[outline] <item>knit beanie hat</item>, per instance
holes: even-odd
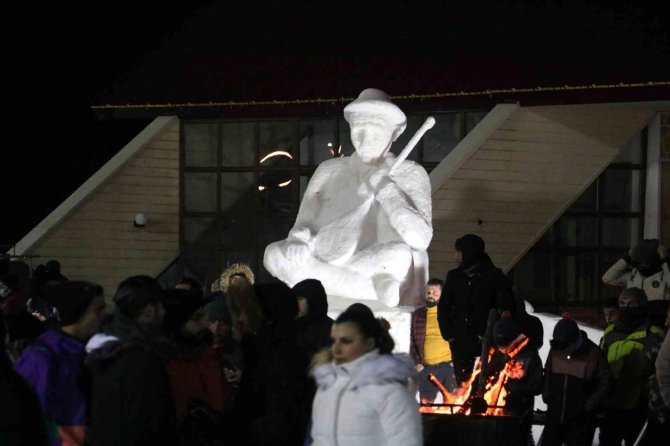
[[[212,301],[205,305],[205,310],[209,321],[222,321],[229,324],[232,320],[226,301],[227,297],[221,292],[218,292],[211,295]]]
[[[475,262],[479,258],[485,254],[485,243],[482,238],[474,234],[467,234],[455,240],[455,250],[462,252],[462,261],[463,265],[469,265]]]
[[[641,306],[646,304],[648,299],[646,293],[641,289],[637,287],[630,287],[632,288],[627,288],[623,290],[620,294],[620,296],[629,297],[634,298],[638,303]]]
[[[203,299],[194,299],[192,294],[183,289],[169,289],[165,291],[162,303],[165,309],[165,313],[163,321],[163,326],[167,333],[177,333],[181,328],[191,317],[196,311],[204,305]]]
[[[512,320],[509,312],[505,311],[500,319],[495,323],[493,331],[494,340],[497,345],[502,346],[508,345],[511,342],[519,335],[519,331],[515,324]]]
[[[659,241],[655,239],[645,239],[640,242],[631,250],[630,257],[634,264],[652,266],[658,264],[660,261],[660,257],[657,251]]]
[[[67,326],[76,323],[83,316],[92,300],[97,296],[103,296],[103,290],[101,286],[91,282],[83,281],[67,280],[69,281],[55,282],[48,285],[45,290],[45,299],[52,307],[55,315],[61,326]]]
[[[577,323],[573,320],[569,314],[564,314],[562,319],[557,322],[554,328],[553,335],[553,340],[559,341],[565,343],[569,343],[576,342],[578,338],[579,334],[579,329]]]

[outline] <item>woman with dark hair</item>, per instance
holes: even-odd
[[[414,375],[413,363],[408,355],[392,354],[394,343],[383,320],[376,319],[369,307],[360,303],[355,303],[346,309],[336,320],[331,331],[332,345],[315,356],[312,373],[319,387],[313,401],[311,435],[314,446],[345,444],[349,446],[368,445],[388,446],[395,445],[410,446],[423,444],[421,420],[414,392],[409,388],[410,380]]]

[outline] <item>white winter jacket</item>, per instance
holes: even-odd
[[[660,271],[645,278],[636,268],[631,265],[624,259],[620,259],[607,270],[602,278],[603,282],[610,285],[616,285],[625,286],[626,288],[637,287],[644,290],[649,301],[666,300],[670,299],[670,271],[667,261],[662,261]]]
[[[318,386],[313,403],[311,434],[314,446],[418,446],[423,444],[421,419],[418,409],[418,403],[409,388],[409,378],[414,375],[413,363],[408,355],[381,355],[376,349],[349,363],[341,365],[329,363],[316,367],[313,374]]]

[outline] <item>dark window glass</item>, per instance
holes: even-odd
[[[292,171],[286,170],[259,171],[258,190],[258,199],[260,204],[260,208],[263,212],[278,213],[292,213],[294,208],[293,204],[295,181],[293,180]]]
[[[640,210],[640,176],[639,171],[623,169],[608,169],[604,175],[604,187],[603,210],[610,211],[616,211],[635,212]]]
[[[331,159],[339,155],[340,151],[339,147],[335,147],[335,137],[334,133],[335,125],[335,120],[309,120],[300,122],[299,136],[300,150],[300,165],[305,166],[316,166],[327,159]]]
[[[184,243],[190,247],[215,246],[218,238],[218,233],[219,229],[215,217],[184,217],[182,222],[183,228]]]
[[[220,195],[221,204],[220,210],[224,212],[243,212],[254,211],[257,198],[257,192],[253,172],[246,173],[226,172],[221,172],[221,197]]]
[[[293,160],[295,156],[294,149],[293,123],[290,121],[259,122],[260,146],[260,157],[259,164],[263,167],[289,167],[295,164]]]
[[[461,132],[462,122],[462,113],[449,113],[447,114],[435,115],[436,123],[434,127],[423,136],[423,162],[441,162],[460,141],[462,138]]]
[[[571,210],[595,210],[597,206],[597,181],[594,181],[577,199],[570,207]]]
[[[184,209],[188,212],[215,212],[217,204],[217,194],[216,190],[217,186],[217,173],[184,172],[183,176],[184,188]]]
[[[215,167],[217,162],[217,151],[218,125],[214,124],[191,124],[184,126],[184,139],[185,165],[189,167]]]
[[[608,247],[629,248],[634,245],[635,245],[638,240],[639,228],[640,220],[637,218],[604,218],[602,225],[602,244]]]
[[[256,218],[252,216],[225,216],[221,218],[220,239],[220,243],[224,249],[256,249]]]
[[[255,123],[223,123],[221,126],[222,131],[221,158],[221,167],[248,167],[256,165],[255,158]]]
[[[560,220],[560,242],[562,246],[571,247],[597,247],[597,217],[562,217]]]
[[[534,251],[525,255],[514,267],[514,281],[521,296],[532,301],[547,302],[551,300],[552,293],[551,266],[551,256],[544,252]]]
[[[596,255],[593,253],[583,253],[585,254],[563,256],[560,260],[560,272],[561,288],[563,291],[563,297],[566,301],[578,303],[582,302],[591,301],[597,294],[597,289],[599,278],[596,268]]]

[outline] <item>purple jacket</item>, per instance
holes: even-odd
[[[17,372],[34,388],[43,411],[49,435],[50,445],[59,446],[64,444],[83,445],[85,440],[86,406],[88,392],[82,366],[85,353],[85,343],[57,329],[49,329],[32,342],[14,365]]]

